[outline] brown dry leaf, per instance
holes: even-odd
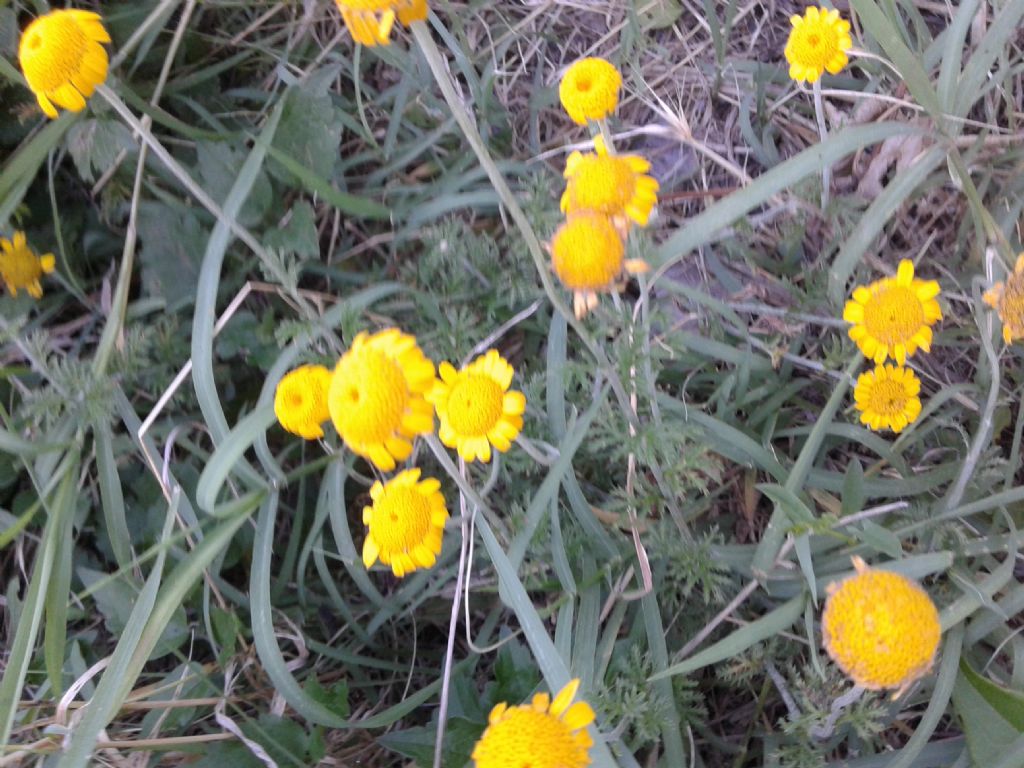
[[[865,199],[872,200],[880,194],[885,187],[883,181],[893,168],[897,173],[910,166],[922,151],[924,144],[924,137],[920,135],[890,137],[885,140],[860,177],[857,188],[857,194]]]

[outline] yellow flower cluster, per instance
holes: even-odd
[[[415,437],[433,432],[435,411],[440,422],[439,437],[444,444],[457,450],[464,461],[490,462],[493,449],[505,453],[521,430],[526,403],[524,394],[510,389],[515,369],[493,348],[458,371],[448,362],[441,363],[436,376],[434,363],[425,356],[414,337],[392,327],[373,334],[359,333],[331,371],[320,365],[306,365],[289,372],[278,383],[274,400],[275,415],[284,429],[307,440],[324,438],[323,426],[329,421],[346,448],[388,473],[411,456]],[[379,559],[398,576],[433,565],[441,549],[442,532],[448,515],[438,479],[420,479],[419,468],[405,470],[386,482],[376,482],[370,490],[372,504],[362,510],[368,531],[362,555],[367,568]]]
[[[112,41],[97,13],[81,10],[56,10],[38,17],[24,30],[19,43],[19,62],[29,88],[36,96],[40,108],[50,118],[58,117],[57,105],[72,112],[82,112],[96,87],[106,80],[108,65],[108,55],[102,44]]]
[[[907,358],[913,356],[919,349],[928,352],[932,341],[932,325],[942,319],[942,311],[937,299],[941,288],[935,280],[926,281],[915,278],[913,263],[908,260],[901,260],[895,277],[883,278],[865,286],[858,286],[844,308],[843,319],[853,325],[848,332],[864,355],[875,362],[875,368],[860,375],[855,386],[854,397],[861,422],[876,430],[888,429],[898,433],[915,421],[921,412],[920,383],[913,371],[905,367]],[[883,365],[891,357],[897,365]]]
[[[785,57],[790,66],[789,75],[794,81],[814,83],[827,71],[831,74],[838,74],[848,63],[847,51],[852,47],[849,22],[841,18],[837,10],[811,6],[807,8],[803,16],[793,15],[790,19],[792,28],[784,50]]]
[[[1002,334],[1005,343],[1009,344],[1018,339],[1024,338],[1024,253],[1020,253],[1016,261],[1013,272],[1007,275],[1005,282],[998,282],[983,295],[983,301],[995,310],[1003,325]]]
[[[25,233],[18,231],[9,239],[0,237],[0,277],[11,296],[16,296],[19,290],[23,290],[32,297],[37,299],[42,297],[42,286],[40,280],[42,276],[53,272],[55,268],[55,257],[51,252],[38,257],[28,245]]]
[[[594,153],[575,151],[568,157],[564,174],[567,183],[560,207],[567,219],[554,235],[549,245],[553,269],[565,287],[573,292],[575,315],[580,318],[597,305],[599,293],[616,291],[623,274],[638,274],[649,268],[643,260],[625,258],[626,244],[630,224],[646,227],[657,200],[658,182],[649,175],[650,163],[639,155],[616,155],[600,132],[594,139]],[[585,126],[589,121],[603,121],[617,106],[621,76],[615,67],[604,59],[588,58],[579,60],[569,67],[560,83],[560,96],[563,107],[574,122]]]
[[[491,710],[488,720],[488,726],[474,748],[472,755],[476,768],[585,768],[590,765],[588,750],[594,743],[585,729],[596,718],[593,709],[585,702],[571,703],[578,690],[580,681],[575,678],[563,688],[552,701],[550,695],[543,693],[534,695],[531,703],[510,707],[505,703],[500,703]]]
[[[927,593],[914,581],[897,573],[869,568],[860,557],[853,557],[856,574],[837,584],[830,585],[822,619],[822,632],[824,645],[830,657],[857,685],[873,690],[896,688],[895,699],[930,670],[940,641],[941,628],[937,609]]]
[[[371,47],[379,45],[386,46],[390,41],[390,33],[396,19],[405,26],[426,19],[428,12],[427,0],[335,0],[336,5],[354,41],[362,45]]]

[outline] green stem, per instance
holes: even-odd
[[[828,136],[827,124],[825,120],[820,77],[812,85],[813,100],[817,125],[821,142],[827,141]],[[827,208],[830,197],[831,173],[831,166],[826,163],[822,168],[822,182],[821,205],[822,212]]]
[[[785,483],[785,489],[793,493],[800,492],[818,454],[829,427],[844,398],[855,373],[865,359],[859,351],[851,360],[814,425]],[[777,504],[754,555],[751,566],[754,577],[763,581],[775,562],[780,551],[789,528],[785,511]]]

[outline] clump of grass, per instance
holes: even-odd
[[[1019,610],[1021,370],[1016,341],[1001,334],[1010,309],[982,298],[1011,273],[1020,244],[1021,3],[900,6],[853,0],[850,64],[801,93],[783,57],[794,4],[431,3],[429,19],[400,18],[387,46],[355,47],[332,4],[147,2],[91,4],[110,33],[110,74],[83,111],[45,120],[18,66],[19,30],[44,9],[17,2],[0,8],[0,237],[23,231],[35,253],[56,255],[38,301],[23,291],[0,298],[0,564],[4,636],[0,683],[0,763],[214,765],[468,766],[493,708],[581,680],[578,697],[596,709],[590,765],[1014,765],[1019,734]],[[345,448],[328,422],[323,441],[301,441],[274,423],[276,382],[303,363],[333,367],[359,332],[401,327],[432,361],[464,362],[495,348],[511,365],[527,403],[519,438],[490,462],[461,465],[434,435],[418,439],[409,463],[438,479],[451,516],[436,563],[405,575],[363,565],[363,511],[380,470]],[[855,690],[823,653],[819,622],[828,586],[849,573],[851,555],[918,580],[938,606],[943,639],[932,671],[897,699]],[[645,156],[661,189],[651,222],[616,221],[636,278],[621,271],[586,317],[577,317],[544,249],[561,223],[565,160],[600,133],[616,151]],[[862,425],[851,395],[862,366],[842,310],[853,288],[894,274],[903,258],[942,289],[932,345],[907,359],[921,385],[921,412],[897,434]],[[558,106],[559,76],[574,60],[604,56],[623,74],[616,112],[599,124],[575,126]]]

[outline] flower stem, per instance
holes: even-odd
[[[828,132],[824,112],[822,94],[821,81],[819,77],[813,82],[812,89],[815,112],[820,141],[824,142],[828,137]],[[821,206],[823,211],[827,208],[830,198],[831,168],[828,164],[822,168],[822,183]]]

